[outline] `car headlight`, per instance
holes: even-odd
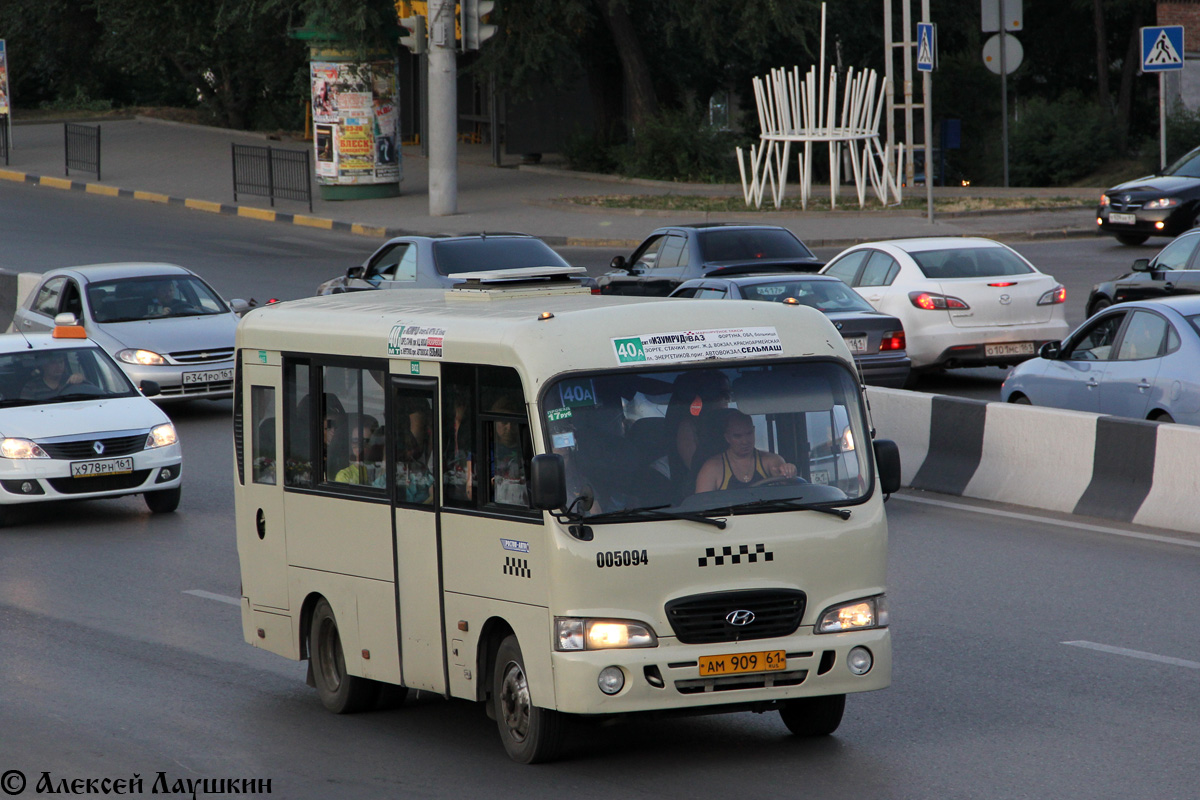
[[[617,620],[555,617],[556,638],[556,650],[567,651],[657,647],[657,638],[648,626],[633,621]]]
[[[878,595],[827,608],[819,617],[813,632],[818,634],[887,627],[889,622],[885,595]]]
[[[51,458],[38,444],[30,440],[19,438],[3,438],[0,442],[0,457],[14,459]]]
[[[1106,194],[1102,194],[1099,203],[1099,207],[1104,207],[1109,206],[1111,202],[1109,196]]]
[[[1178,205],[1180,201],[1176,198],[1159,198],[1150,201],[1144,204],[1143,208],[1149,210],[1170,208]]]
[[[126,363],[144,366],[163,366],[167,364],[166,358],[152,351],[140,349],[126,349],[117,353],[117,358]]]
[[[157,426],[152,429],[149,434],[144,447],[146,449],[151,449],[170,445],[176,443],[177,439],[177,433],[172,423],[166,423]]]

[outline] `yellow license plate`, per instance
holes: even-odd
[[[716,656],[703,656],[699,658],[699,675],[702,677],[782,670],[786,669],[786,652],[782,650],[775,650]]]

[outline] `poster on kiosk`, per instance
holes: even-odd
[[[0,115],[7,118],[10,114],[9,96],[10,96],[7,65],[6,44],[5,40],[0,39]]]
[[[316,170],[318,181],[326,185],[355,185],[397,183],[401,180],[400,127],[396,98],[398,82],[394,61],[379,61],[364,63],[340,62],[311,62],[312,109]]]

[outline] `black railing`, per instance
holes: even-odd
[[[72,167],[96,173],[97,181],[101,180],[101,133],[100,126],[90,126],[73,123],[64,123],[66,175]]]
[[[235,203],[239,193],[268,197],[273,208],[275,198],[307,201],[310,213],[312,209],[312,186],[310,154],[308,150],[286,150],[263,146],[232,144],[233,184]]]

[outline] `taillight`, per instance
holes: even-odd
[[[960,299],[950,296],[927,292],[912,292],[908,295],[913,305],[924,310],[930,310],[969,309],[969,305]]]
[[[590,292],[593,295],[599,295],[602,293],[600,287],[596,286],[592,286]]]
[[[1042,295],[1037,304],[1042,305],[1060,304],[1065,302],[1066,292],[1064,285],[1059,285]]]
[[[904,330],[896,331],[886,332],[881,340],[879,348],[880,351],[885,351],[906,350],[906,340]]]

